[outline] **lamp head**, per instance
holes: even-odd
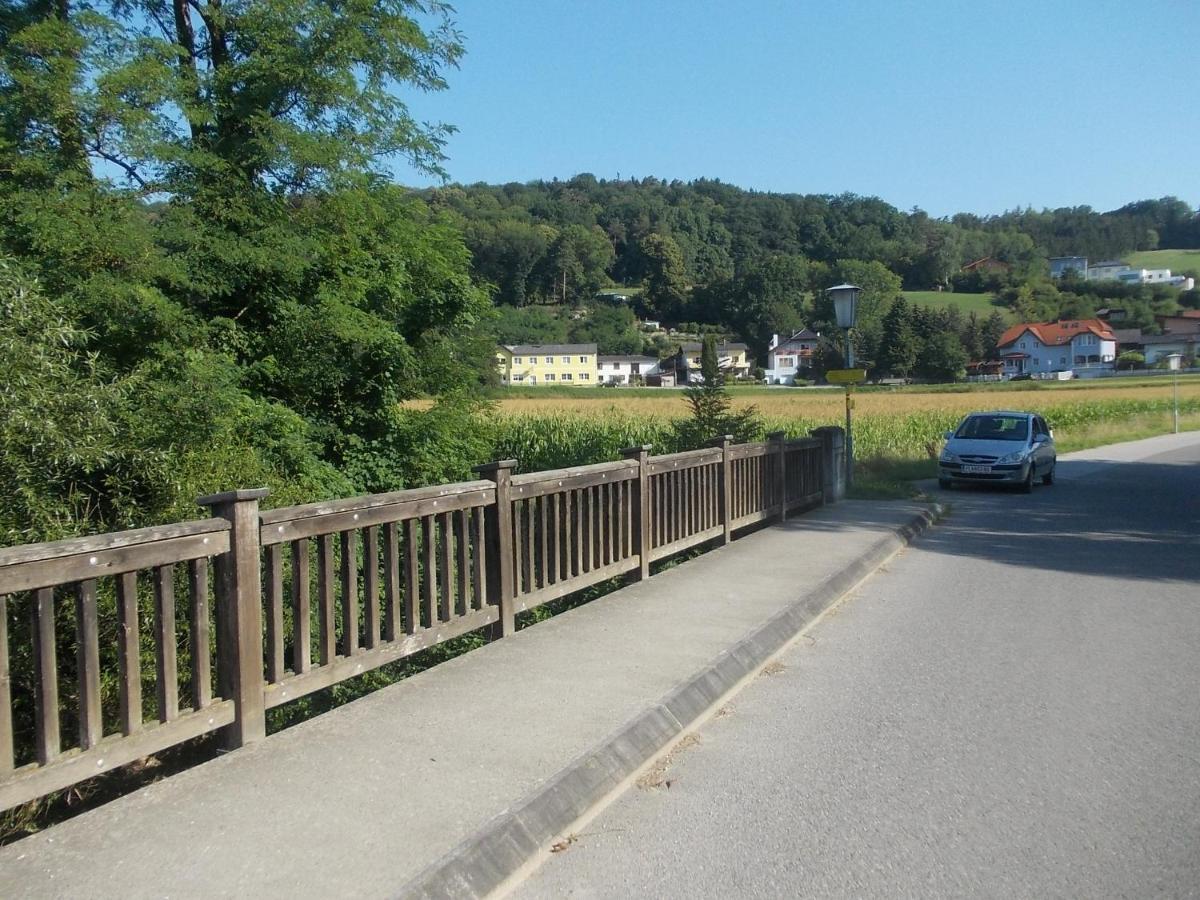
[[[851,284],[841,284],[827,289],[833,302],[838,328],[849,329],[854,327],[857,313],[857,304],[862,288]]]

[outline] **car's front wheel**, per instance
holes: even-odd
[[[1042,483],[1047,486],[1052,485],[1055,479],[1055,464],[1052,464],[1050,468],[1042,477]]]
[[[1034,470],[1035,468],[1032,462],[1030,462],[1026,478],[1024,480],[1021,484],[1019,489],[1021,493],[1027,494],[1032,493],[1034,478]]]

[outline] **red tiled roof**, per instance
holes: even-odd
[[[1092,332],[1104,340],[1116,340],[1111,327],[1100,319],[1093,318],[1081,320],[1067,320],[1049,323],[1024,323],[1013,326],[1006,330],[999,340],[997,346],[1004,347],[1014,343],[1028,330],[1045,346],[1068,345],[1073,337],[1084,332]]]

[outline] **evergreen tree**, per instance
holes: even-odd
[[[700,448],[716,437],[727,434],[733,435],[736,442],[752,440],[761,429],[756,409],[752,407],[736,412],[731,409],[731,399],[724,383],[724,377],[720,370],[715,335],[705,335],[701,357],[701,382],[689,385],[685,392],[685,399],[691,411],[691,418],[678,421],[675,426],[677,439],[682,446],[689,448]]]
[[[907,304],[902,296],[895,299],[883,323],[878,365],[880,370],[896,377],[906,378],[912,371],[916,364],[920,343],[914,332]]]

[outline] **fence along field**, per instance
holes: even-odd
[[[265,736],[265,711],[468,632],[491,626],[498,638],[514,632],[516,613],[620,575],[648,578],[651,563],[710,540],[729,541],[743,527],[820,504],[840,456],[840,432],[826,429],[818,437],[735,445],[725,438],[709,449],[655,456],[645,446],[630,448],[618,462],[514,475],[512,459],[481,467],[482,480],[261,511],[262,490],[242,490],[200,499],[214,514],[204,520],[0,550],[0,811],[218,729],[230,748]]]

